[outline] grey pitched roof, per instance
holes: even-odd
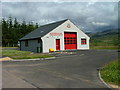
[[[20,39],[18,40],[22,40],[33,39],[42,37],[57,27],[69,19],[65,19],[65,20],[60,21],[48,24],[41,26],[37,29],[31,32]]]

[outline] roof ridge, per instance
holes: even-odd
[[[57,23],[61,22],[65,21],[64,22],[70,19],[65,19],[63,20],[62,20],[50,23],[46,24],[45,24],[41,26],[40,27],[48,25]]]

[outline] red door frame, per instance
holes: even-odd
[[[56,39],[56,50],[60,50],[60,39]]]

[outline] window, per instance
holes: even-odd
[[[86,39],[81,39],[81,45],[86,45]]]
[[[28,40],[25,41],[25,46],[28,47]]]
[[[77,38],[71,37],[65,37],[64,39],[64,43],[67,44],[76,44],[77,42]]]

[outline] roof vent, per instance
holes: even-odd
[[[44,31],[41,31],[42,34]]]

